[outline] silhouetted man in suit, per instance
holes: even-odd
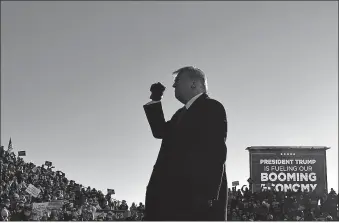
[[[143,106],[154,137],[163,141],[146,191],[145,216],[145,221],[226,221],[227,212],[227,183],[225,167],[227,148],[225,144],[227,133],[227,126],[226,113],[222,104],[207,95],[207,82],[205,74],[199,69],[192,67],[184,67],[174,72],[175,80],[173,86],[175,90],[175,97],[186,106],[178,110],[169,121],[165,121],[161,101],[152,101]]]

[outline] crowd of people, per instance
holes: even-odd
[[[123,220],[140,221],[143,219],[144,211],[144,205],[140,202],[138,206],[133,202],[130,208],[125,200],[120,201],[113,198],[114,190],[108,190],[107,195],[101,191],[94,188],[84,186],[66,178],[64,173],[58,171],[54,171],[54,166],[48,165],[37,166],[32,163],[27,163],[20,157],[10,152],[2,150],[0,153],[0,205],[1,214],[0,219],[2,221],[119,221]],[[38,196],[34,196],[26,190],[30,185],[34,186],[39,192]]]
[[[263,188],[260,192],[256,193],[251,191],[245,185],[240,189],[236,190],[236,188],[229,189],[228,208],[227,212],[229,221],[327,221],[338,220],[338,196],[332,187],[330,192],[325,191],[321,196],[314,191],[301,191],[293,192],[290,190],[286,192],[280,192],[270,187]]]
[[[145,206],[140,202],[138,206],[133,202],[130,208],[125,200],[120,201],[113,198],[114,190],[108,190],[106,194],[101,191],[94,188],[84,186],[66,178],[64,173],[57,171],[53,171],[53,166],[49,165],[49,161],[46,165],[37,166],[32,163],[27,163],[20,157],[7,151],[1,151],[0,156],[0,199],[1,221],[143,221]],[[332,188],[329,193],[325,190],[322,196],[318,196],[314,191],[294,192],[290,191],[286,192],[279,192],[271,188],[262,188],[262,191],[258,193],[253,193],[244,185],[240,190],[234,187],[228,191],[229,195],[228,198],[227,217],[228,221],[322,221],[339,220],[338,215],[338,196]],[[34,196],[26,190],[31,184],[39,190],[39,194]],[[47,204],[44,206],[39,206],[39,204]]]

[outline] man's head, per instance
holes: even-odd
[[[9,199],[5,199],[4,204],[5,207],[8,208],[10,207],[10,203],[11,204]]]
[[[232,216],[237,216],[237,214],[235,210],[233,208],[232,212]]]
[[[4,220],[5,221],[10,221],[8,219],[10,215],[9,211],[6,209],[2,209],[1,212],[1,216]]]
[[[191,98],[200,93],[208,92],[207,91],[207,80],[205,74],[199,69],[191,66],[185,67],[183,67],[172,73],[176,76],[174,81],[173,88],[175,88],[175,96],[181,103],[186,104]]]
[[[17,202],[20,201],[20,196],[16,193],[14,193],[14,197],[13,195],[15,201]]]
[[[109,205],[109,202],[106,200],[104,200],[104,205],[107,206]]]
[[[24,208],[24,203],[19,203],[16,207],[16,211],[19,213],[23,212]]]
[[[24,209],[24,215],[28,217],[29,216],[31,215],[31,208],[27,206],[25,206]]]

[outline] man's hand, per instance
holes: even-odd
[[[150,90],[152,93],[150,97],[153,101],[157,101],[161,100],[163,93],[165,90],[165,86],[164,86],[159,82],[157,83],[152,84]]]

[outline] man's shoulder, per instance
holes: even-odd
[[[222,103],[216,99],[208,97],[206,97],[206,102],[210,104],[221,105],[222,107]]]
[[[206,108],[210,109],[224,111],[225,113],[225,109],[222,103],[219,101],[215,99],[208,97],[207,97],[205,101]]]

